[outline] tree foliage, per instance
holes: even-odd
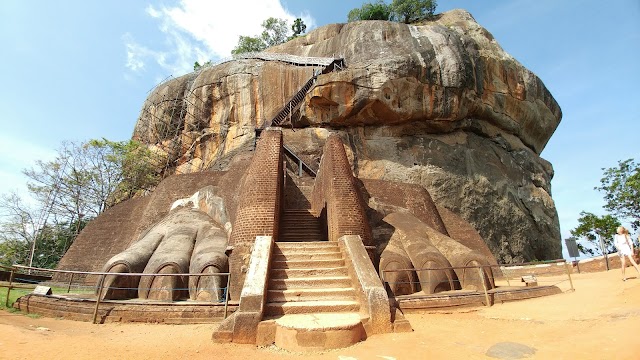
[[[291,39],[295,38],[299,36],[306,31],[306,26],[302,20],[301,18],[297,18],[294,22],[291,28],[293,32],[292,36],[289,38]]]
[[[201,64],[197,61],[194,62],[193,70],[196,71],[202,67],[208,66],[211,65],[211,60],[209,60]]]
[[[385,20],[398,21],[406,23],[412,23],[420,20],[429,19],[433,17],[437,4],[436,0],[393,0],[390,5],[381,0],[375,2],[371,3],[365,3],[359,8],[352,9],[348,14],[348,21],[371,20]]]
[[[301,34],[306,30],[306,26],[300,18],[296,19],[291,27],[292,34],[290,37],[290,31],[286,20],[270,17],[261,24],[263,30],[261,34],[257,36],[240,36],[238,43],[232,51],[232,54],[238,54],[250,52],[259,52],[264,50],[269,47],[281,44]]]
[[[157,184],[160,179],[153,153],[144,145],[136,141],[113,142],[105,139],[77,143],[69,142],[63,143],[53,160],[36,162],[34,167],[22,171],[28,177],[27,188],[31,199],[26,199],[15,193],[2,196],[0,200],[0,262],[7,264],[17,263],[28,264],[33,251],[33,265],[40,267],[54,267],[87,222],[118,202],[130,198],[140,191],[148,190]]]
[[[395,19],[408,24],[421,20],[430,19],[433,15],[437,6],[437,2],[434,0],[393,0],[391,6]]]
[[[580,245],[578,246],[580,251],[586,254],[595,255],[599,254],[604,255],[600,246],[600,241],[604,242],[604,252],[609,253],[616,251],[616,250],[613,244],[613,237],[615,234],[617,229],[621,224],[616,218],[610,215],[598,216],[592,213],[582,211],[580,214],[580,218],[578,220],[579,225],[574,229],[570,231],[573,236],[586,239],[590,242],[595,245],[596,250],[590,249]]]
[[[620,217],[625,219],[629,219],[633,228],[636,229],[640,228],[640,164],[635,162],[634,159],[628,159],[623,161],[619,161],[617,167],[604,169],[604,174],[600,181],[601,186],[594,188],[605,193],[604,198],[606,202],[605,208]]]
[[[366,3],[361,6],[363,7],[352,9],[348,14],[348,22],[366,20],[390,20],[392,12],[391,6],[385,3],[381,0],[379,0],[373,3]]]
[[[5,265],[21,264],[26,265],[30,263],[31,257],[31,250],[35,243],[32,266],[43,268],[54,268],[62,256],[70,246],[77,235],[84,227],[90,219],[82,218],[73,223],[61,222],[55,217],[50,220],[50,224],[40,223],[44,219],[43,213],[46,209],[29,207],[17,193],[4,194],[0,200],[0,215],[3,219],[0,223],[0,264]]]

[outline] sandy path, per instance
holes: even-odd
[[[496,305],[489,308],[477,308],[435,313],[406,314],[415,331],[410,333],[376,335],[350,348],[305,355],[285,352],[274,348],[258,348],[249,345],[215,344],[210,341],[213,325],[92,324],[72,321],[46,318],[35,319],[6,312],[0,312],[0,359],[212,359],[324,359],[487,359],[502,352],[502,359],[517,358],[529,352],[528,359],[640,359],[640,278],[633,278],[625,282],[621,281],[619,269],[607,272],[572,275],[576,291],[547,297]],[[567,281],[558,285],[565,291],[570,287]]]

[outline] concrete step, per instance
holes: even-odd
[[[286,290],[290,289],[313,288],[317,289],[322,288],[348,288],[352,286],[351,279],[347,276],[318,276],[320,277],[304,278],[293,278],[269,279],[268,290]]]
[[[323,234],[319,231],[288,231],[284,230],[286,231],[279,231],[278,242],[280,238],[287,237],[311,238],[315,239],[318,238],[322,238]],[[318,240],[305,240],[308,241],[320,241]]]
[[[322,229],[318,228],[320,227],[303,226],[295,225],[297,226],[287,227],[280,227],[280,234],[286,233],[289,234],[322,234]]]
[[[281,221],[280,228],[290,230],[298,230],[296,229],[302,230],[306,229],[310,230],[321,229],[320,225],[316,222],[308,221],[301,219],[293,219],[293,221],[287,222],[282,222]]]
[[[278,237],[278,242],[290,243],[294,242],[307,241],[315,241],[319,242],[326,238],[326,237],[320,234],[293,234],[281,233]]]
[[[342,254],[339,252],[310,252],[288,253],[280,253],[274,252],[272,261],[289,261],[320,260],[333,260],[342,259]]]
[[[312,277],[335,276],[347,276],[348,274],[346,267],[330,267],[328,268],[306,268],[302,269],[298,268],[294,269],[272,269],[269,274],[272,279],[278,279],[301,278]]]
[[[284,215],[301,215],[299,214],[315,217],[311,210],[309,209],[286,209],[281,213]]]
[[[278,242],[298,242],[302,240],[313,241],[322,241],[324,237],[324,236],[317,234],[319,235],[307,235],[287,234],[280,234],[278,238]]]
[[[323,241],[318,241],[302,242],[303,241],[295,243],[289,243],[283,244],[276,242],[274,248],[280,250],[288,250],[309,249],[331,249],[337,251],[339,250],[338,244],[333,242]]]
[[[359,303],[357,301],[349,300],[321,300],[317,301],[282,302],[273,302],[265,304],[265,314],[270,315],[302,314],[323,313],[350,312],[358,312],[360,307]]]
[[[309,301],[328,300],[347,300],[356,301],[356,293],[354,288],[327,288],[313,289],[303,288],[301,289],[273,290],[268,290],[267,302]]]
[[[257,346],[267,346],[274,344],[278,347],[289,351],[307,353],[321,352],[326,350],[343,348],[353,345],[367,338],[363,320],[357,312],[342,312],[340,313],[324,313],[280,315],[263,321],[258,325]]]
[[[358,313],[351,312],[349,313],[315,314],[303,314],[285,315],[275,320],[274,342],[276,346],[290,351],[301,352],[315,352],[330,349],[344,348],[353,345],[366,338],[366,334],[362,323]]]
[[[344,260],[340,258],[341,259],[317,260],[301,260],[303,261],[296,260],[272,261],[271,268],[272,270],[279,269],[300,269],[311,268],[334,267],[340,267],[345,266]]]

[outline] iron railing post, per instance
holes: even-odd
[[[230,276],[230,271],[227,276],[227,282],[225,292],[225,300],[224,313],[224,317],[222,318],[226,319],[227,317],[229,294]]]

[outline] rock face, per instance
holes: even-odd
[[[457,214],[475,226],[499,262],[514,262],[559,258],[561,254],[559,222],[551,193],[552,165],[538,156],[560,122],[561,110],[540,79],[501,49],[488,31],[476,23],[470,14],[462,10],[455,10],[439,15],[437,20],[419,26],[381,21],[369,21],[328,25],[287,43],[271,48],[267,52],[303,56],[344,58],[347,68],[318,76],[317,81],[291,119],[291,129],[284,131],[284,143],[310,164],[318,164],[325,141],[331,133],[337,133],[344,143],[355,175],[363,179],[381,179],[423,185],[437,204]],[[166,169],[180,173],[224,168],[231,158],[254,147],[255,129],[267,126],[272,118],[311,76],[316,68],[255,58],[230,61],[160,84],[145,102],[134,132],[134,138],[144,141],[166,158]]]

